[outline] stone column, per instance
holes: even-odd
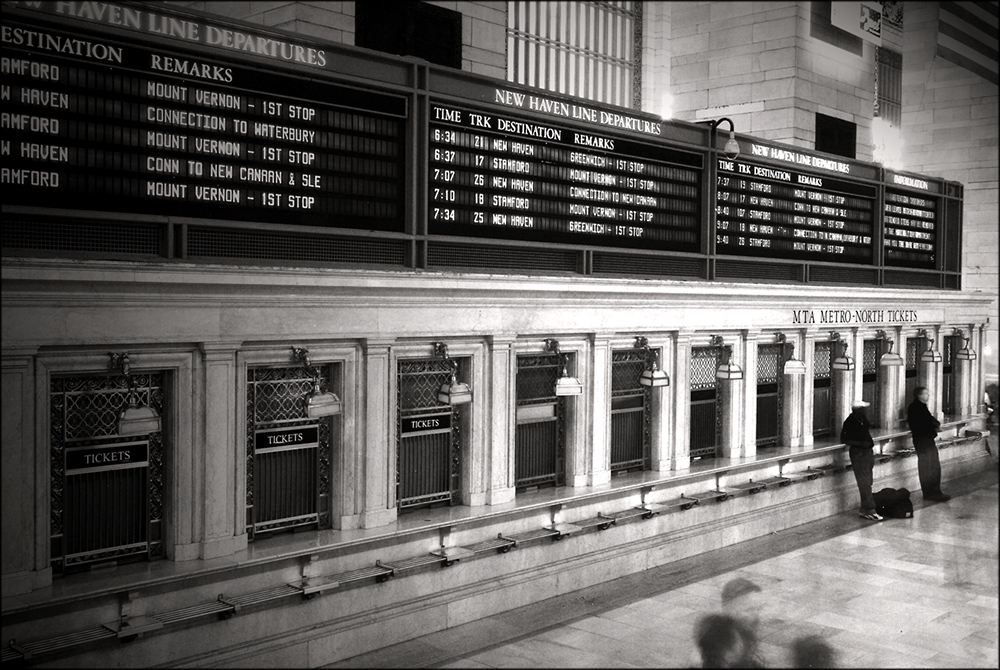
[[[743,430],[745,410],[743,406],[747,396],[745,392],[747,379],[717,379],[718,402],[721,402],[722,434],[721,456],[727,458],[738,458],[756,453],[755,442],[750,450],[744,442],[744,434]],[[730,361],[742,368],[745,376],[746,372],[745,362],[741,365],[739,352],[741,348],[739,341],[728,345],[733,347]],[[756,355],[756,341],[754,341],[753,348],[754,355]],[[754,374],[753,384],[756,385],[756,375]]]
[[[17,596],[51,584],[52,577],[49,565],[49,448],[35,448],[35,406],[48,409],[48,390],[39,388],[36,395],[36,376],[34,366],[35,347],[15,350],[5,348],[2,358],[2,486],[2,507],[2,587],[4,596]]]
[[[664,370],[671,372],[673,390],[672,395],[674,421],[665,423],[665,432],[669,432],[673,443],[667,453],[660,452],[662,457],[669,457],[669,462],[661,459],[656,470],[674,470],[690,468],[690,407],[691,399],[690,380],[691,354],[692,348],[690,334],[678,334],[673,367],[667,367],[668,363],[664,360]]]
[[[589,409],[591,416],[591,448],[587,453],[587,485],[594,486],[608,483],[611,477],[610,462],[610,435],[611,431],[610,412],[612,352],[610,339],[595,337],[592,345],[593,359],[591,374],[592,384],[584,386],[585,398],[589,387],[590,394],[589,401],[581,404]]]
[[[737,407],[744,420],[742,429],[739,433],[739,443],[734,445],[733,457],[756,456],[757,418],[757,398],[759,347],[762,335],[760,331],[747,332],[745,343],[745,353],[744,380],[730,383],[741,384],[744,391],[742,405]]]
[[[781,442],[782,446],[798,447],[804,445],[804,436],[803,431],[805,412],[805,389],[808,369],[803,361],[794,359],[785,363],[781,380],[783,403],[781,421]],[[792,353],[799,348],[799,337],[795,336],[785,354]],[[810,402],[809,409],[810,414],[812,410]],[[811,425],[811,416],[808,424]]]
[[[671,419],[674,400],[678,394],[679,384],[676,367],[676,351],[669,340],[649,342],[650,349],[660,352],[656,359],[659,368],[668,375],[670,382],[668,386],[651,389],[650,416],[651,449],[650,466],[653,471],[666,471],[671,469],[671,446],[676,442],[676,435]]]
[[[851,412],[852,402],[861,397],[862,362],[859,358],[857,330],[853,328],[851,334],[843,340],[846,345],[846,354],[854,363],[854,370],[831,370],[833,393],[834,397],[832,425],[834,438],[839,440],[839,433],[844,421]],[[832,358],[836,359],[843,345],[835,345]]]
[[[802,407],[801,411],[802,421],[802,446],[811,446],[814,442],[814,434],[815,428],[814,424],[815,404],[814,384],[815,366],[815,348],[816,340],[811,338],[807,332],[803,330],[802,335],[803,344],[799,357],[803,362],[807,371],[802,382]]]
[[[359,447],[357,455],[359,462],[356,468],[361,482],[359,497],[362,501],[361,526],[367,528],[385,525],[395,521],[397,514],[395,491],[396,450],[394,444],[396,422],[392,413],[395,409],[394,390],[396,385],[390,349],[395,338],[382,340],[368,339],[363,342],[365,353],[365,413],[363,442]]]
[[[880,356],[877,380],[878,408],[877,427],[890,428],[899,424],[901,412],[901,389],[905,383],[905,362],[899,354],[893,351],[894,340],[890,337],[887,343],[889,350]]]
[[[516,336],[511,334],[488,337],[488,367],[490,414],[485,443],[487,448],[486,465],[488,469],[487,475],[486,504],[497,505],[513,501],[515,497],[515,446],[514,435],[516,400],[516,358],[513,347]]]
[[[198,425],[195,434],[203,439],[194,441],[194,463],[202,463],[201,487],[195,503],[201,507],[195,510],[201,521],[201,558],[208,559],[229,555],[247,547],[247,539],[245,524],[245,498],[239,495],[245,488],[236,475],[244,469],[238,467],[236,431],[236,353],[241,343],[225,342],[221,343],[201,343],[201,384],[195,384],[195,407],[204,407],[204,412],[196,412],[193,419]]]
[[[926,387],[929,393],[928,406],[929,412],[940,420],[943,416],[940,410],[941,404],[941,388],[940,384],[942,363],[940,350],[935,347],[936,333],[928,333],[928,339],[923,340],[926,348],[921,350],[918,361],[917,372],[918,385]],[[907,397],[903,402],[907,407],[913,399]],[[937,361],[932,360],[931,353],[932,349],[936,354]]]

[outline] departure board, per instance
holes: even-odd
[[[718,159],[716,217],[716,249],[718,254],[729,254],[859,263],[873,263],[873,240],[876,188],[871,185],[773,166],[737,160]]]
[[[692,251],[699,251],[702,227],[700,205],[703,157],[697,153],[675,150],[660,143],[626,139],[498,114],[432,104],[429,128],[428,215],[430,233]]]
[[[886,264],[931,269],[935,268],[937,236],[938,205],[937,200],[928,197],[911,195],[886,188],[884,207],[884,230],[885,260]]]
[[[220,219],[396,231],[403,231],[405,98],[213,60],[192,52],[173,52],[9,22],[4,26],[2,139],[2,176],[4,203]]]

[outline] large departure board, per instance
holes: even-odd
[[[192,52],[161,50],[5,21],[3,64],[2,177],[5,204],[57,206],[67,208],[396,231],[403,230],[406,99],[398,96],[299,78],[291,74],[209,59]]]
[[[716,209],[716,253],[857,263],[873,263],[876,188],[872,185],[753,162],[719,158],[718,163]]]
[[[430,233],[553,241],[608,246],[626,246],[698,252],[701,240],[702,216],[700,205],[703,156],[672,148],[660,142],[633,140],[500,114],[431,104],[428,179],[428,217]]]

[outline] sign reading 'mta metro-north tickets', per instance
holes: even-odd
[[[164,50],[5,18],[3,32],[2,179],[5,205],[46,205],[77,209],[399,231],[403,229],[405,98],[302,79],[285,72],[240,67],[193,52]]]
[[[635,140],[497,113],[432,104],[429,129],[428,216],[430,233],[688,251],[699,251],[702,224],[699,202],[701,190],[702,156],[648,141]]]

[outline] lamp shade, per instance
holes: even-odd
[[[662,387],[669,386],[669,377],[665,372],[655,367],[645,369],[639,379],[639,385],[647,387]]]
[[[472,393],[468,384],[458,382],[456,377],[452,375],[450,381],[443,384],[438,391],[437,400],[443,404],[456,405],[472,402]]]
[[[716,378],[726,380],[740,380],[744,378],[743,370],[736,364],[731,362],[726,362],[719,366],[716,371]]]
[[[940,352],[932,349],[929,349],[922,352],[920,360],[924,363],[938,363],[942,362],[942,356]]]
[[[573,396],[582,394],[583,390],[583,386],[579,379],[565,375],[558,378],[555,385],[555,396]]]
[[[132,395],[128,406],[119,411],[118,420],[118,435],[126,436],[144,435],[161,431],[161,418],[154,408],[146,406],[138,406],[136,396]]]
[[[879,365],[883,367],[901,367],[906,364],[900,355],[890,352],[883,355],[882,356],[879,361]]]
[[[834,370],[843,371],[851,371],[855,369],[855,363],[852,357],[844,355],[834,358],[831,364],[831,368]]]
[[[306,400],[306,415],[310,418],[314,418],[342,414],[342,403],[336,395],[330,392],[312,393]]]
[[[806,367],[803,361],[792,359],[785,360],[783,373],[786,375],[795,376],[804,376],[806,373]]]
[[[961,360],[967,360],[969,361],[976,360],[977,356],[976,352],[966,346],[959,350],[956,354],[956,359]]]

